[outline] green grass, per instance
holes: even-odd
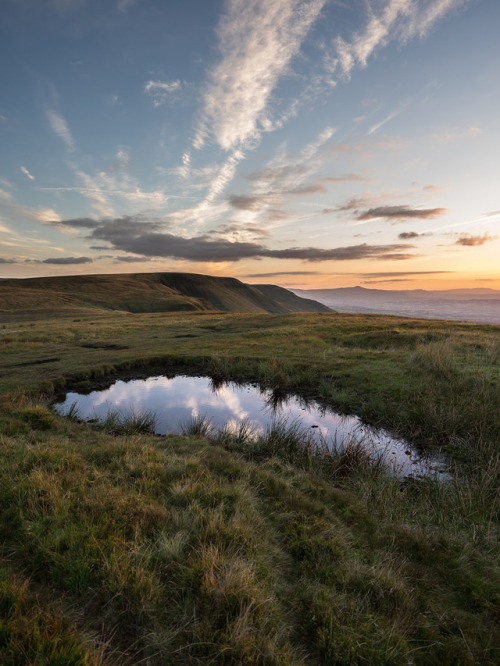
[[[91,420],[100,428],[112,435],[154,434],[157,419],[155,412],[149,410],[144,412],[136,412],[132,411],[124,413],[119,410],[108,410],[106,414],[103,418]],[[78,412],[73,404],[68,411],[67,418],[74,420],[78,420]]]
[[[329,312],[329,308],[314,301],[300,298],[288,290],[272,285],[247,285],[236,279],[186,273],[148,273],[144,274],[89,275],[63,276],[1,281],[0,286],[0,312],[31,315],[35,312],[50,311],[55,315],[88,314],[96,313],[100,310],[114,310],[137,313],[148,312],[197,311],[218,310],[222,311],[263,313],[268,312],[284,313],[293,312]]]
[[[500,664],[499,414],[500,328],[491,326],[356,315],[233,315],[213,313],[100,314],[26,320],[23,315],[12,315],[1,330],[0,353],[0,663],[11,664]],[[107,424],[82,424],[74,410],[68,419],[54,414],[48,406],[55,392],[79,384],[87,388],[102,386],[119,372],[144,375],[159,371],[206,372],[218,380],[252,379],[274,389],[275,400],[291,389],[366,418],[431,448],[443,447],[449,454],[451,479],[443,483],[432,479],[399,481],[354,443],[331,452],[311,443],[297,424],[277,424],[256,438],[244,422],[238,432],[215,432],[203,418],[185,426],[185,435],[160,437],[149,434],[152,414],[122,421],[111,414]]]

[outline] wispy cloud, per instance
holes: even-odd
[[[410,282],[414,280],[411,278],[392,278],[392,279],[370,280],[366,280],[361,282],[361,284],[374,284],[389,283],[406,282]]]
[[[7,179],[3,178],[0,177],[0,186],[4,187],[8,189],[12,189],[13,188],[13,184],[9,181]]]
[[[209,73],[209,82],[204,95],[204,103],[194,142],[195,148],[201,148],[207,138],[213,138],[225,151],[245,147],[256,140],[269,123],[268,107],[271,96],[280,78],[286,71],[293,57],[297,54],[306,35],[325,4],[326,0],[310,0],[305,2],[298,0],[228,0],[227,9],[218,26],[219,48],[221,60]]]
[[[368,0],[368,19],[363,30],[355,33],[349,41],[339,36],[332,41],[333,51],[326,54],[325,61],[326,70],[331,74],[339,75],[345,79],[349,79],[355,67],[365,68],[369,58],[377,49],[386,45],[391,41],[404,43],[417,36],[423,38],[436,22],[452,10],[459,7],[469,0],[386,0],[382,4],[378,2],[378,12],[375,8],[375,3]]]
[[[75,150],[75,143],[65,119],[61,114],[54,110],[48,109],[46,111],[46,115],[52,130],[65,144],[68,150],[72,152]]]
[[[500,219],[500,211],[495,211],[477,217],[472,219],[467,220],[437,227],[434,228],[433,231],[442,231],[446,229],[453,229],[457,227],[470,226],[479,227],[483,227],[492,223],[499,219]]]
[[[262,193],[264,194],[244,195],[229,195],[227,199],[231,206],[234,208],[242,210],[252,210],[250,211],[260,210],[269,204],[276,205],[277,201],[277,196],[272,193]]]
[[[478,127],[461,128],[459,127],[443,127],[434,131],[432,135],[432,139],[443,143],[450,143],[461,139],[478,137],[483,131]]]
[[[45,208],[38,210],[35,214],[35,219],[40,222],[44,223],[50,221],[59,221],[61,218],[55,210],[51,208]]]
[[[206,233],[207,236],[216,237],[240,241],[241,240],[253,240],[265,238],[270,236],[270,232],[266,229],[260,227],[253,223],[230,223],[222,224],[217,228]]]
[[[250,173],[245,177],[251,188],[251,194],[231,194],[226,198],[233,208],[255,214],[266,209],[265,214],[267,222],[287,220],[289,215],[279,209],[286,203],[287,196],[308,196],[326,192],[325,183],[329,182],[329,178],[316,178],[315,182],[306,182],[322,165],[326,154],[325,147],[336,131],[331,127],[327,126],[317,136],[314,140],[307,144],[297,153],[289,154],[287,150],[281,148],[263,169]]]
[[[409,106],[412,100],[406,100],[399,104],[398,107],[393,110],[389,113],[381,120],[376,123],[368,130],[367,134],[371,135],[375,133],[385,125],[392,120],[402,113],[403,110]]]
[[[178,175],[182,178],[186,179],[189,177],[191,168],[191,156],[189,152],[185,152],[182,156],[182,166],[178,168]]]
[[[308,166],[304,164],[285,164],[285,165],[273,167],[269,167],[252,173],[247,176],[247,180],[255,182],[263,182],[267,183],[274,182],[282,182],[292,176],[303,176],[309,173],[310,170]]]
[[[35,178],[29,171],[26,167],[22,166],[20,166],[20,168],[21,172],[27,176],[31,181],[35,180]]]
[[[277,272],[262,273],[248,274],[239,277],[248,278],[270,278],[279,276],[284,275],[301,275],[299,276],[308,275],[323,275],[323,273],[316,271],[275,271]]]
[[[363,273],[360,277],[369,278],[397,277],[406,276],[418,276],[422,275],[443,274],[451,272],[452,271],[392,271],[388,272],[377,272]]]
[[[321,193],[325,193],[328,189],[321,183],[312,183],[308,185],[299,186],[291,190],[287,191],[288,194],[301,195],[308,195]]]
[[[117,150],[114,162],[106,169],[101,169],[92,174],[79,167],[75,160],[69,164],[81,185],[58,187],[46,187],[38,189],[48,192],[77,192],[87,199],[98,215],[108,217],[116,216],[115,206],[122,208],[124,201],[128,205],[137,209],[146,207],[157,210],[164,207],[173,196],[167,195],[163,189],[148,191],[141,189],[137,179],[129,173],[130,156],[127,150],[122,147]]]
[[[481,246],[488,242],[496,240],[499,236],[492,236],[487,232],[482,235],[462,235],[454,244],[464,246],[470,247]]]
[[[223,192],[229,182],[231,182],[235,175],[239,163],[246,157],[242,151],[237,149],[232,152],[216,173],[209,186],[205,201],[210,204],[215,200],[215,198]]]
[[[175,94],[181,89],[181,81],[177,79],[169,82],[155,81],[151,80],[147,82],[144,88],[144,92],[152,98],[154,107],[158,107],[168,101],[171,101],[175,98]]]
[[[0,211],[2,211],[2,216],[10,220],[15,225],[19,224],[19,220],[26,221],[44,222],[50,220],[56,220],[60,219],[57,213],[53,209],[43,208],[37,210],[8,201],[2,201],[0,198]]]
[[[372,180],[366,176],[362,174],[352,173],[347,173],[338,176],[334,176],[324,177],[322,180],[325,182],[339,183],[348,182],[367,182]]]

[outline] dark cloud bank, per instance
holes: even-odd
[[[40,263],[58,265],[73,265],[90,263],[94,262],[92,258],[81,256],[83,257],[74,257],[52,258],[48,258],[35,263]]]
[[[275,250],[254,242],[232,242],[222,239],[213,239],[205,235],[188,238],[160,232],[162,225],[158,222],[145,222],[133,217],[125,217],[114,219],[95,220],[88,218],[75,218],[53,223],[53,225],[90,230],[89,239],[107,242],[114,249],[148,257],[169,257],[201,262],[236,261],[247,258],[267,258],[303,260],[313,262],[331,260],[348,260],[370,258],[382,260],[403,260],[412,258],[416,255],[406,253],[415,246],[407,244],[372,245],[364,244],[328,249],[309,247],[298,247]]]
[[[383,218],[395,220],[401,220],[410,218],[433,219],[447,212],[447,208],[418,209],[403,205],[401,206],[386,206],[371,208],[361,214],[356,218],[360,221],[365,221],[377,218]]]

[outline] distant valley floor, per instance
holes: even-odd
[[[303,298],[313,299],[339,312],[371,314],[385,314],[417,318],[465,321],[481,323],[500,324],[500,292],[489,289],[472,289],[437,291],[411,290],[402,291],[370,289],[356,287],[350,288],[310,290],[292,290]]]

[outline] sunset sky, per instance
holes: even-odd
[[[1,0],[0,23],[0,277],[164,271],[183,271],[237,277],[248,283],[268,282],[294,288],[320,288],[361,285],[388,289],[478,287],[500,288],[500,0],[63,0]]]

